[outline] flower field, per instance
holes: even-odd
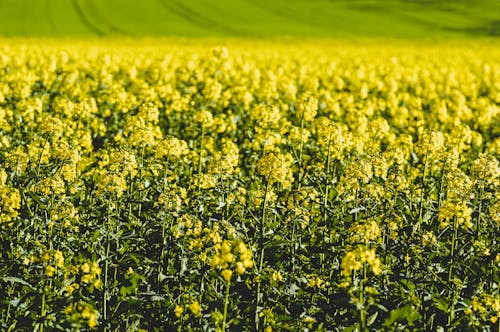
[[[268,41],[126,41],[9,41],[0,43],[0,330],[5,331],[440,331],[498,331],[500,324],[500,46],[492,42],[451,42],[434,45],[423,42],[389,42],[305,41],[292,44]]]

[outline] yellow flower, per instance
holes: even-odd
[[[74,306],[73,302],[72,304],[71,302],[68,306],[67,305],[63,311],[66,315],[68,315],[73,312]]]
[[[201,306],[198,301],[195,301],[188,306],[190,311],[195,315],[196,315],[200,314],[201,310]]]
[[[338,286],[340,288],[346,288],[350,286],[350,282],[346,281],[341,282]]]
[[[72,284],[66,287],[66,292],[69,294],[67,295],[72,295],[72,294],[75,290],[79,289],[79,284],[75,283],[73,284]]]
[[[98,264],[97,262],[92,262],[91,265],[90,269],[90,273],[91,273],[95,276],[96,276],[100,275],[101,271],[101,269]]]
[[[213,256],[210,262],[210,265],[215,268],[216,268],[224,264],[223,262],[218,255],[214,255],[216,256]]]
[[[174,312],[174,313],[177,318],[180,318],[182,315],[184,311],[184,307],[180,305],[176,305]]]
[[[92,279],[92,275],[88,274],[84,274],[81,278],[81,282],[87,284],[91,282],[93,278]]]
[[[92,308],[88,305],[85,305],[83,311],[81,312],[81,316],[82,318],[87,320],[88,327],[92,329],[93,328],[97,326],[97,318],[98,312]]]
[[[259,105],[252,109],[251,114],[252,118],[256,120],[259,126],[266,128],[274,126],[278,124],[281,117],[280,111],[278,107],[263,104],[259,104]]]
[[[187,143],[184,141],[175,137],[168,137],[159,143],[155,150],[156,156],[158,158],[168,157],[171,160],[175,160],[188,153],[189,151]]]
[[[90,273],[90,267],[89,263],[85,262],[87,263],[82,264],[81,267],[80,266],[82,272],[86,274],[89,273]]]
[[[309,96],[305,96],[300,99],[296,106],[297,110],[296,117],[301,121],[309,122],[314,120],[315,115],[316,116],[318,105],[318,101],[315,97]]]
[[[478,157],[473,163],[470,168],[471,176],[472,179],[481,186],[488,185],[498,185],[500,180],[500,167],[498,159],[491,155],[481,153]]]
[[[193,177],[193,179],[198,186],[202,189],[210,189],[216,187],[217,183],[217,177],[216,177],[211,174],[208,174],[204,173]]]
[[[422,243],[425,245],[433,245],[437,243],[437,239],[433,232],[431,231],[427,231],[423,233],[422,238]]]
[[[352,235],[350,239],[353,242],[357,242],[367,244],[372,241],[375,241],[379,239],[381,235],[381,231],[377,222],[377,221],[372,219],[367,221],[362,221],[355,224],[349,230]]]
[[[225,281],[228,282],[231,280],[231,277],[233,273],[232,271],[228,269],[224,269],[221,273],[222,276]]]
[[[242,275],[246,270],[246,269],[243,263],[241,262],[237,262],[236,265],[236,272],[240,275]]]
[[[222,243],[222,244],[220,248],[222,254],[227,254],[231,252],[231,242],[226,240]]]
[[[0,167],[0,185],[5,185],[5,184],[7,180],[8,176],[4,169],[1,169]]]
[[[46,252],[41,256],[40,260],[43,262],[48,262],[50,259],[50,254],[47,252]]]
[[[283,281],[283,277],[281,273],[282,272],[276,271],[272,273],[271,277],[271,281],[276,282]]]
[[[252,259],[244,259],[242,262],[245,268],[250,268],[254,266],[254,263]]]
[[[54,259],[56,266],[60,268],[63,267],[64,263],[64,258],[62,252],[58,250],[57,249],[54,253]]]
[[[54,266],[49,265],[47,267],[46,265],[45,272],[46,276],[51,277],[53,276],[56,270]]]
[[[208,128],[212,126],[214,122],[212,113],[208,112],[210,111],[203,110],[202,111],[198,111],[194,116],[194,121],[201,124],[203,127]]]
[[[103,284],[102,280],[100,279],[96,279],[94,282],[93,286],[97,289],[101,289],[101,288]]]
[[[227,263],[231,263],[235,261],[235,256],[231,253],[226,253],[221,256],[222,260]]]
[[[277,182],[281,183],[285,183],[290,180],[291,177],[290,160],[280,153],[268,152],[262,157],[260,159],[257,164],[257,169],[258,173],[272,183]]]
[[[363,264],[366,263],[370,266],[373,274],[377,275],[382,272],[381,267],[381,263],[380,258],[376,257],[376,253],[374,248],[368,248],[360,246],[355,249],[351,251],[347,252],[342,261],[341,266],[343,273],[344,277],[350,277],[352,273],[360,270],[363,268]]]

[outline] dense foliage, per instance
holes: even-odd
[[[0,51],[0,330],[9,331],[106,330],[110,331],[227,330],[289,331],[444,330],[494,331],[500,324],[499,268],[500,192],[500,48],[476,43],[461,45],[318,43],[283,44],[239,42],[227,48],[177,43],[162,46],[122,44],[92,46],[90,42],[42,45],[11,42]]]

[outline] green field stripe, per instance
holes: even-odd
[[[500,0],[455,1],[433,0],[313,0],[188,0],[0,0],[0,36],[102,36],[106,35],[127,36],[234,37],[277,37],[281,36],[354,38],[361,37],[415,38],[499,36],[500,32]]]
[[[2,32],[6,35],[25,35],[24,26],[24,15],[22,6],[18,5],[23,1],[6,0],[4,1],[0,1],[0,28]]]
[[[78,0],[71,0],[75,11],[76,12],[81,23],[90,31],[94,34],[98,36],[103,36],[107,34],[105,31],[91,21]]]
[[[122,8],[120,6],[116,6],[113,10],[102,10],[99,5],[103,2],[102,1],[86,0],[84,1],[85,7],[88,11],[89,15],[91,15],[95,21],[99,22],[103,26],[104,26],[109,33],[115,35],[124,35],[133,36],[134,34],[133,29],[126,30],[122,27],[115,24],[112,20],[116,14],[115,12],[119,12]],[[133,24],[131,24],[130,28],[133,28]]]
[[[54,20],[53,10],[52,5],[52,1],[50,0],[44,0],[45,11],[46,19],[48,22],[49,27],[50,25],[50,30],[51,30],[53,34],[59,34],[59,30]]]
[[[159,4],[161,4],[164,8],[188,23],[196,26],[202,29],[214,29],[214,24],[213,24],[202,19],[201,20],[195,16],[191,15],[182,8],[176,5],[176,2],[168,0],[157,0]]]
[[[204,12],[206,16],[215,17],[219,17],[224,20],[224,24],[230,27],[237,27],[239,35],[273,36],[280,35],[316,35],[317,31],[309,27],[293,21],[285,17],[279,16],[269,10],[260,7],[250,2],[242,0],[229,2],[222,2],[197,0],[196,6],[199,10]],[[190,3],[191,6],[195,6],[195,3]]]
[[[207,28],[200,28],[169,10],[157,0],[142,0],[140,10],[138,10],[136,0],[108,0],[99,2],[99,8],[102,12],[113,13],[112,19],[115,24],[121,26],[125,29],[134,31],[135,35],[159,35],[182,36],[202,36],[206,34]],[[121,9],[116,11],[117,6]],[[216,34],[221,36],[221,33]]]
[[[22,20],[21,18],[22,26],[22,35],[25,36],[27,35],[26,24],[26,10],[23,10],[22,13]],[[22,7],[26,9],[27,5],[27,0],[22,0],[23,5]]]
[[[217,31],[221,32],[226,35],[239,35],[240,33],[238,30],[223,23],[221,23],[221,18],[213,19],[202,11],[193,8],[187,3],[183,3],[182,1],[172,0],[157,0],[162,6],[187,22],[200,28],[204,30],[208,29],[213,31]]]
[[[301,6],[297,5],[293,7],[288,7],[288,15],[295,17],[314,17],[315,25],[331,35],[348,36],[362,36],[366,37],[377,36],[415,37],[428,31],[429,26],[422,24],[416,24],[405,18],[394,14],[394,6],[402,6],[400,1],[389,1],[385,2],[381,5],[380,1],[371,2],[361,1],[333,1],[328,3],[318,2],[302,2]],[[281,5],[286,9],[286,3]]]
[[[316,20],[312,20],[306,16],[305,16],[303,12],[299,13],[296,12],[291,9],[288,1],[275,1],[249,0],[243,0],[249,3],[273,14],[288,21],[291,24],[298,24],[302,25],[307,26],[315,30],[325,30],[325,27],[319,24]]]
[[[350,20],[347,16],[346,10],[340,5],[333,3],[320,3],[304,1],[298,1],[292,4],[288,1],[279,0],[271,2],[260,0],[246,0],[251,1],[268,10],[278,13],[289,21],[294,27],[300,24],[307,27],[312,30],[318,35],[334,35],[339,34],[350,35],[352,30],[345,29],[345,26],[351,26]]]
[[[73,0],[48,0],[47,8],[51,23],[49,24],[54,26],[55,31],[51,36],[93,36],[97,34],[88,28],[82,21],[74,7]]]
[[[50,34],[54,33],[53,28],[50,24],[48,18],[47,19],[48,14],[47,10],[46,1],[42,0],[32,4],[27,0],[23,0],[22,13],[22,34],[25,36]]]
[[[351,9],[367,14],[371,12],[375,13],[381,17],[392,17],[396,19],[400,19],[402,23],[428,28],[444,30],[449,27],[454,27],[458,28],[473,25],[475,20],[469,17],[464,13],[453,10],[431,6],[425,6],[415,3],[399,4],[374,4],[352,3],[347,6]]]

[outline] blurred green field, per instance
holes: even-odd
[[[377,0],[196,0],[0,0],[0,36],[43,37],[130,36],[221,37],[326,37],[355,38],[361,37],[404,38],[494,37],[500,34],[500,0]]]

